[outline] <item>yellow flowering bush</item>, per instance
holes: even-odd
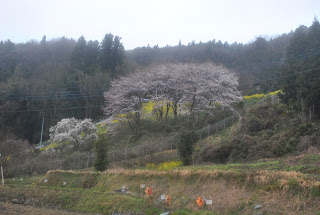
[[[40,148],[40,151],[44,151],[52,149],[55,149],[64,145],[68,145],[71,143],[67,141],[63,143],[62,142],[60,143],[55,142],[48,145],[48,146]]]
[[[102,135],[107,133],[107,128],[106,123],[101,123],[96,125],[98,135]]]
[[[282,90],[278,90],[278,91],[271,92],[267,94],[262,94],[264,93],[258,94],[256,94],[248,96],[247,96],[242,97],[247,100],[250,99],[254,98],[256,99],[260,99],[260,98],[272,95],[275,95],[281,92],[282,92]]]

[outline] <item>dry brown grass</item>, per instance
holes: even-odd
[[[195,201],[200,196],[213,200],[213,207],[209,209],[221,214],[225,214],[231,211],[239,211],[239,214],[248,214],[252,213],[252,208],[257,204],[262,204],[265,211],[269,211],[272,214],[294,214],[301,212],[304,214],[313,214],[317,210],[320,203],[320,197],[311,197],[310,194],[311,189],[316,188],[320,189],[320,182],[310,178],[301,173],[295,172],[267,171],[259,171],[245,172],[214,170],[213,171],[203,170],[191,170],[187,169],[167,171],[139,170],[131,170],[118,168],[109,170],[104,173],[100,173],[100,179],[95,189],[103,188],[104,192],[111,192],[125,184],[130,187],[136,187],[143,183],[153,188],[154,198],[158,198],[162,194],[167,194],[171,195],[173,199],[171,209],[178,209],[181,203],[183,208],[188,208],[195,211],[199,210]],[[67,173],[76,174],[98,174],[95,172],[81,172],[67,171]],[[57,174],[61,171],[51,171],[47,174],[53,173]],[[185,203],[181,202],[181,197],[184,197]],[[133,191],[131,195],[137,195]]]

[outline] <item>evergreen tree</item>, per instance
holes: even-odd
[[[91,75],[92,74],[94,73],[97,67],[98,63],[98,59],[100,54],[100,50],[99,43],[98,41],[90,41],[92,40],[88,41],[86,48],[86,62],[85,60],[86,66],[86,73]]]
[[[101,44],[101,55],[100,62],[102,70],[105,72],[111,73],[111,72],[113,68],[113,56],[112,58],[113,50],[113,38],[114,36],[110,33],[108,34],[106,34]]]
[[[192,156],[194,149],[195,144],[198,139],[198,135],[196,131],[191,130],[185,130],[187,131],[183,131],[180,137],[180,140],[178,144],[178,151],[183,163],[183,165],[187,166],[192,164]]]
[[[117,36],[114,37],[111,33],[107,34],[106,34],[102,42],[101,47],[101,51],[100,62],[102,70],[110,74],[112,78],[114,78],[118,76],[120,71],[120,68],[123,63],[124,57],[124,48],[121,42],[121,38]]]
[[[107,150],[107,141],[105,135],[99,135],[98,141],[97,139],[94,144],[96,155],[96,159],[94,163],[94,166],[96,170],[100,171],[104,171],[106,170],[108,165]]]
[[[72,64],[73,69],[84,70],[86,70],[86,55],[87,57],[86,50],[86,45],[87,43],[84,37],[85,36],[81,36],[78,40],[78,41],[76,45],[72,54],[71,61],[72,61],[71,66]]]

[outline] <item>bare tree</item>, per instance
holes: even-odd
[[[24,140],[18,139],[16,137],[8,135],[0,141],[0,155],[1,153],[0,162],[2,163],[4,171],[5,176],[7,177],[16,175],[19,167],[24,164],[24,158],[26,153],[28,153],[29,146],[28,142]]]

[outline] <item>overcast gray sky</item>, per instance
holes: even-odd
[[[121,37],[126,50],[141,46],[160,44],[158,46],[177,45],[180,39],[184,45],[193,40],[205,42],[214,39],[231,42],[236,41],[246,43],[261,35],[273,36],[288,32],[302,25],[311,26],[314,16],[320,17],[320,0],[187,0],[65,0],[0,0],[0,40],[9,39],[15,43],[26,42],[32,39],[40,40],[44,34],[49,39],[65,36],[77,39],[82,35],[88,40],[96,40],[101,41],[105,34],[110,32]]]

